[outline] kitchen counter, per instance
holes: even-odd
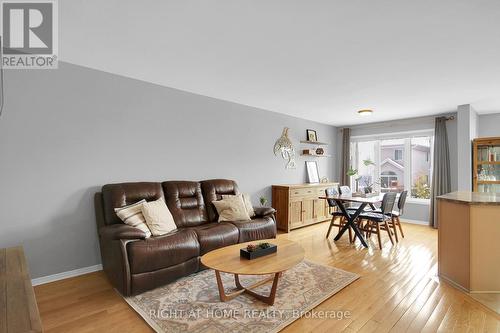
[[[478,192],[456,191],[458,192],[453,192],[443,195],[439,196],[438,199],[460,203],[473,204],[500,205],[500,193],[488,193]]]
[[[438,249],[438,269],[440,277],[458,287],[470,293],[500,293],[500,266],[497,261],[500,253],[500,193],[456,192],[437,197]]]

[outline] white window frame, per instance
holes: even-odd
[[[403,155],[403,161],[405,161],[404,178],[405,188],[408,192],[407,202],[411,203],[429,205],[430,203],[430,199],[415,198],[411,197],[411,168],[412,164],[411,157],[411,138],[418,137],[427,136],[431,137],[431,146],[429,154],[430,162],[430,172],[429,181],[432,185],[433,163],[434,129],[426,129],[422,130],[389,133],[385,133],[373,135],[368,135],[352,136],[350,140],[350,144],[366,141],[376,141],[375,148],[375,161],[378,161],[375,166],[375,175],[380,175],[380,140],[401,139],[405,139]],[[355,166],[358,162],[358,152],[356,147],[356,154],[352,156],[352,165]]]

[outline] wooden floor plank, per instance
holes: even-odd
[[[299,242],[306,250],[306,259],[360,274],[361,278],[318,306],[315,310],[332,310],[349,311],[351,316],[342,320],[310,318],[301,318],[285,328],[282,332],[390,332],[434,332],[438,331],[499,332],[499,319],[485,309],[479,306],[458,290],[436,278],[437,232],[433,229],[423,226],[404,224],[405,238],[393,247],[387,237],[383,237],[383,249],[379,251],[376,241],[370,240],[371,249],[364,249],[358,242],[350,244],[345,236],[337,242],[325,238],[328,222],[292,231],[278,236]],[[152,332],[151,328],[143,321],[113,289],[102,271],[35,287],[35,291],[45,332]]]

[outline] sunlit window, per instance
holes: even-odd
[[[400,192],[407,190],[410,197],[417,199],[429,199],[430,195],[432,159],[431,149],[433,137],[432,132],[425,135],[402,135],[398,137],[380,137],[369,139],[365,138],[359,139],[353,138],[351,145],[351,168],[350,172],[352,189],[362,192]]]

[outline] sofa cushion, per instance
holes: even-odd
[[[126,183],[110,184],[102,186],[102,192],[104,215],[104,223],[107,225],[119,223],[123,223],[115,213],[114,208],[126,206],[137,202],[143,199],[147,201],[153,201],[163,197],[163,192],[160,183],[152,182],[137,182],[135,183]]]
[[[168,267],[187,261],[192,258],[199,256],[200,252],[200,247],[198,242],[196,233],[192,230],[183,229],[175,231],[166,235],[154,237],[139,241],[135,241],[127,243],[127,250],[131,273],[135,274],[140,273],[149,272]]]
[[[218,215],[216,210],[212,203],[213,201],[217,201],[222,199],[222,195],[236,195],[240,193],[237,185],[235,181],[231,180],[223,179],[213,179],[211,180],[206,180],[201,182],[201,186],[205,203],[207,204],[207,208],[208,218],[210,222],[218,221]]]
[[[150,237],[152,234],[147,224],[144,216],[142,212],[142,207],[147,202],[143,199],[136,203],[126,206],[114,209],[116,214],[125,224],[136,228],[142,231],[146,234],[146,238]]]
[[[246,221],[251,219],[246,209],[245,204],[241,196],[232,196],[225,199],[211,202],[215,207],[218,214],[218,222],[229,221]]]
[[[250,218],[252,218],[256,215],[251,201],[250,196],[249,194],[241,194],[241,193],[237,195],[222,195],[222,199],[230,198],[239,197],[243,200],[246,210]]]
[[[237,228],[233,224],[224,222],[222,223],[211,223],[191,228],[189,229],[196,232],[200,246],[200,256],[212,250],[226,246],[231,245],[238,243],[239,236],[239,232]]]
[[[148,202],[143,203],[141,210],[144,217],[147,225],[153,236],[160,236],[168,233],[178,228],[177,227],[174,221],[173,217],[165,203],[163,198],[154,201]]]
[[[275,238],[276,236],[276,223],[272,217],[267,216],[260,218],[255,218],[249,221],[241,221],[229,222],[237,227],[239,231],[239,243],[262,239]]]
[[[188,227],[200,225],[208,222],[204,199],[201,190],[201,186],[199,182],[185,181],[168,181],[162,183],[166,203],[173,217],[177,227]]]

